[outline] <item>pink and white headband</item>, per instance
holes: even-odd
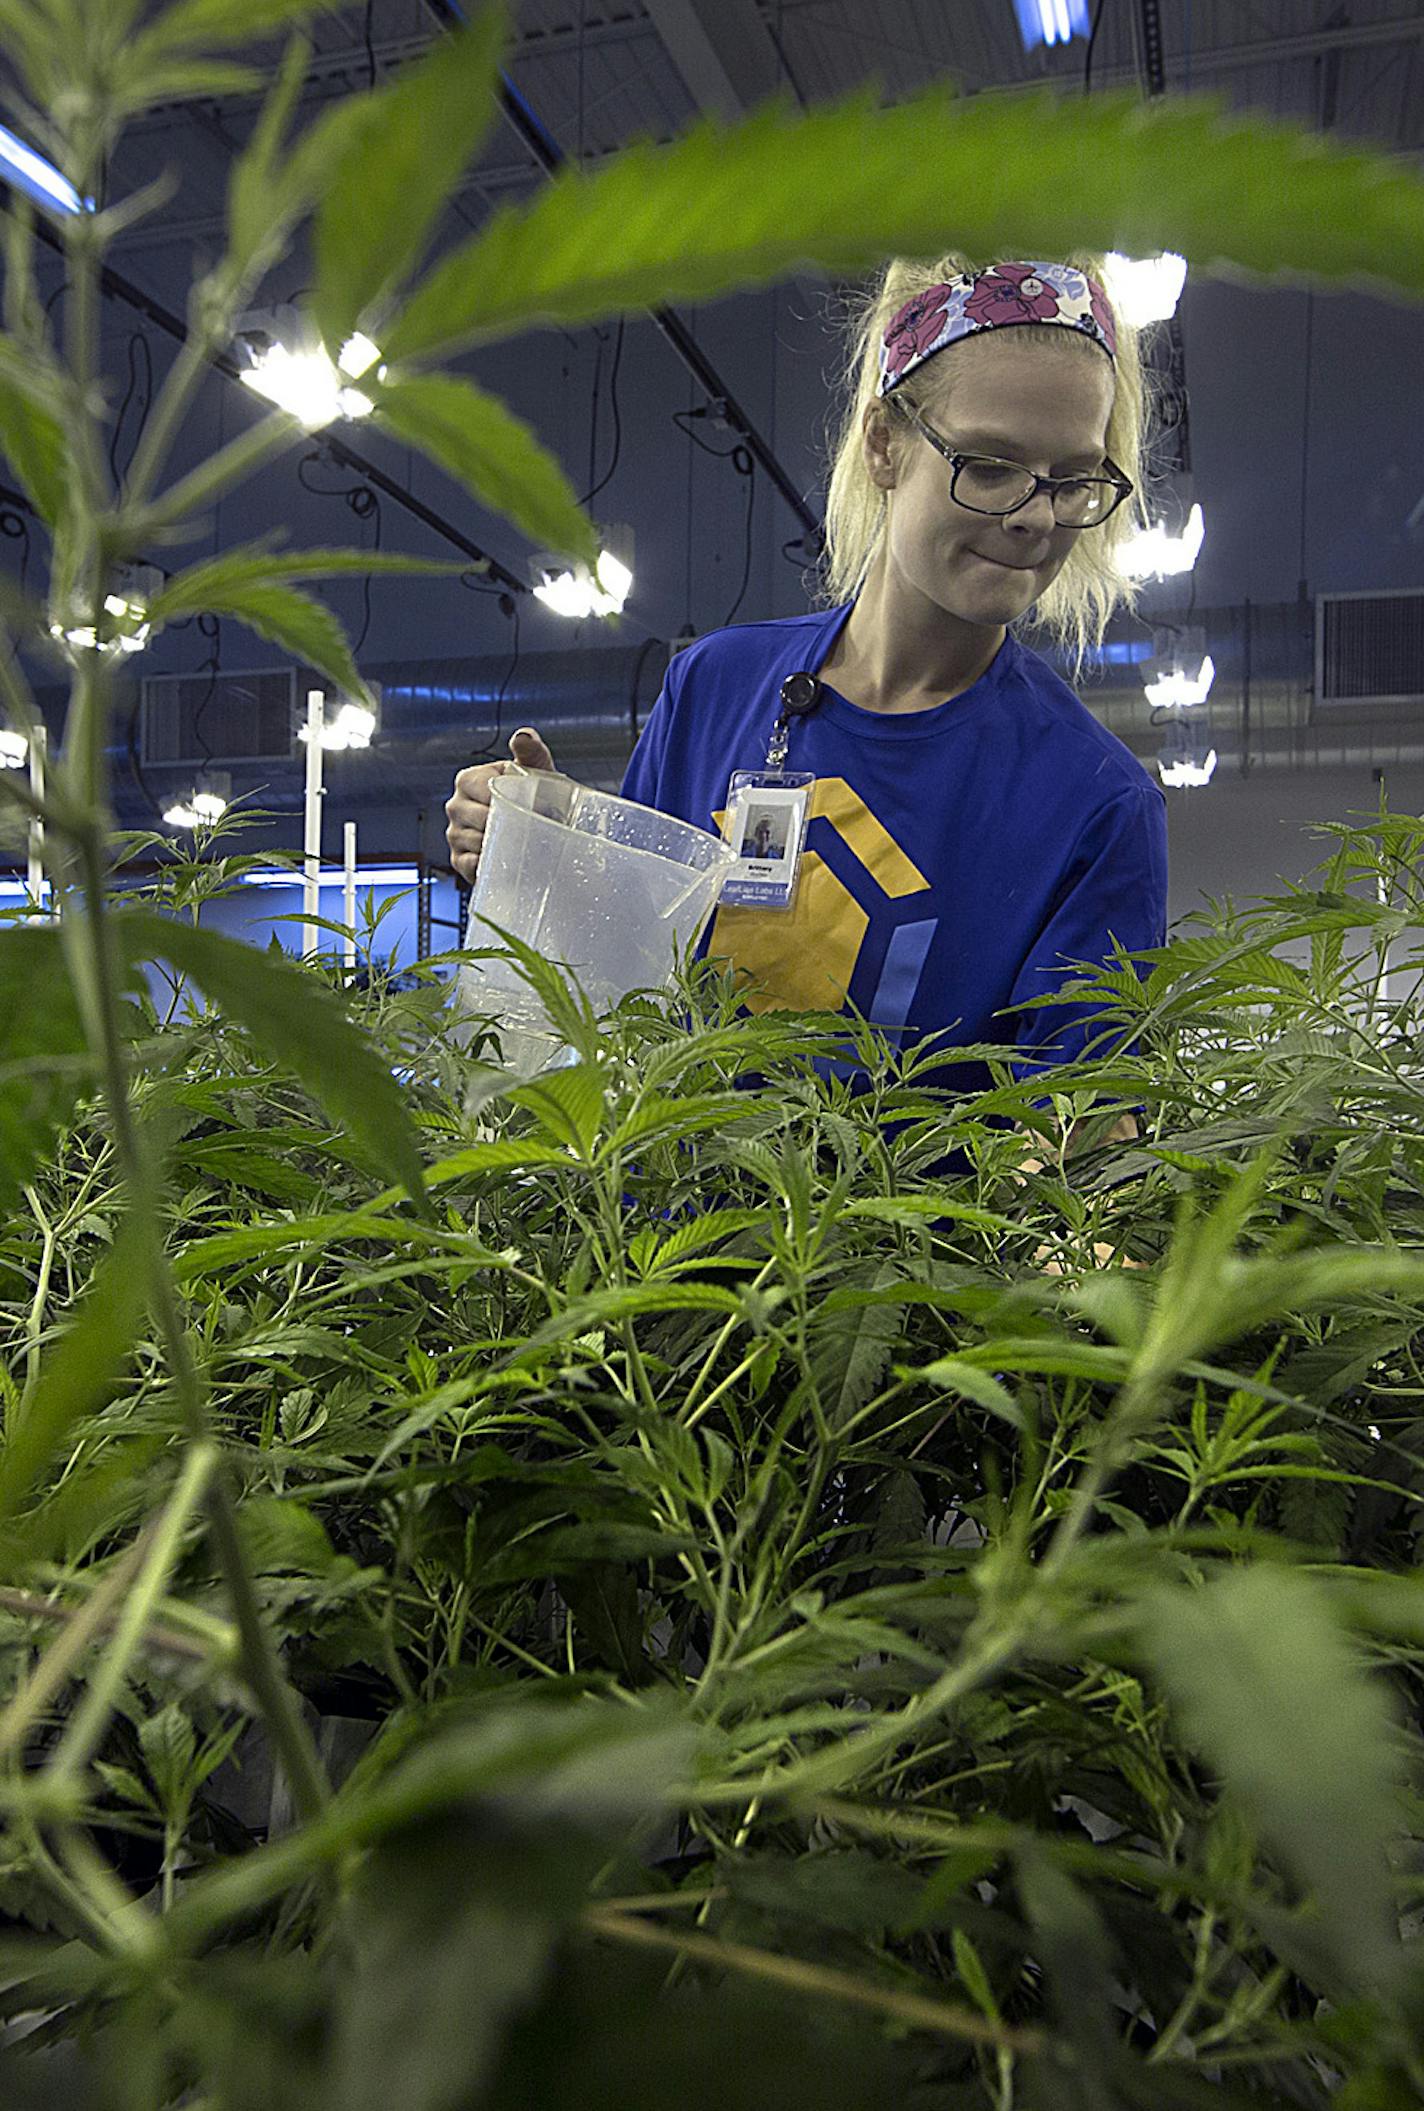
[[[1047,323],[1072,328],[1089,337],[1114,361],[1116,352],[1116,323],[1108,297],[1099,282],[1072,266],[1048,262],[1006,262],[934,285],[905,302],[887,326],[880,350],[879,396],[885,397],[917,367],[950,344],[988,329]]]

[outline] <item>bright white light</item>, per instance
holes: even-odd
[[[1204,521],[1201,506],[1193,503],[1181,534],[1173,537],[1160,522],[1128,539],[1119,552],[1117,561],[1124,576],[1135,580],[1159,579],[1191,572],[1204,541]]]
[[[163,820],[171,826],[192,829],[215,823],[227,809],[228,801],[219,794],[196,790],[186,802],[176,802],[164,812]]]
[[[1023,46],[1029,50],[1040,44],[1050,47],[1059,42],[1068,43],[1075,34],[1088,34],[1088,0],[1014,0]]]
[[[380,352],[374,342],[362,333],[357,332],[347,339],[338,356],[337,364],[341,373],[352,380],[358,379],[379,362]],[[378,370],[378,377],[384,374],[385,369],[382,365]]]
[[[92,201],[82,201],[76,190],[58,170],[5,127],[0,125],[0,174],[26,192],[36,203],[67,214],[76,214],[86,209],[92,210]]]
[[[557,569],[551,565],[542,569],[540,579],[533,589],[535,596],[555,613],[576,620],[593,615],[603,616],[622,611],[633,583],[632,570],[618,557],[604,549],[593,572],[583,563]]]
[[[1183,665],[1176,663],[1164,674],[1145,684],[1145,695],[1154,708],[1195,706],[1206,701],[1214,678],[1214,662],[1209,654],[1201,660],[1196,676],[1190,676]]]
[[[1186,259],[1169,251],[1150,258],[1132,259],[1118,252],[1109,252],[1104,261],[1104,285],[1119,319],[1137,328],[1170,318],[1175,311],[1187,276]]]
[[[324,749],[340,751],[365,748],[369,746],[376,727],[376,714],[369,709],[353,702],[344,702],[333,717],[324,721],[319,742]],[[308,727],[304,722],[298,729],[298,738],[305,743],[308,738]]]
[[[419,875],[416,866],[391,865],[358,868],[356,874],[357,883],[371,886],[388,887],[418,884]],[[245,876],[245,884],[262,887],[279,887],[300,888],[304,882],[304,874],[298,867],[289,871],[280,869],[252,871]],[[344,884],[344,867],[321,868],[318,884],[324,888],[338,888]]]
[[[7,729],[0,731],[0,768],[18,768],[23,766],[28,758],[28,743],[25,737]]]
[[[151,635],[151,628],[147,620],[147,604],[141,600],[129,599],[116,594],[110,594],[105,597],[104,612],[116,625],[123,624],[125,628],[111,630],[108,636],[100,638],[93,624],[74,624],[67,626],[60,622],[52,622],[49,627],[51,636],[76,650],[131,654],[144,649]]]
[[[1171,787],[1199,787],[1209,782],[1217,763],[1217,752],[1212,748],[1201,763],[1185,758],[1179,758],[1171,762],[1159,761],[1159,771],[1163,784]]]
[[[314,431],[340,417],[357,418],[373,410],[372,398],[343,382],[342,373],[322,349],[296,353],[276,341],[255,354],[252,365],[241,373],[241,381],[298,420],[307,431]]]

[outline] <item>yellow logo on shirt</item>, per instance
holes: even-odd
[[[752,1012],[778,1008],[838,1011],[845,1004],[871,917],[815,850],[805,851],[795,899],[790,911],[726,907],[718,910],[709,941],[708,956],[724,960],[753,978],[744,1002]],[[893,901],[930,888],[929,882],[843,777],[818,779],[812,788],[809,818],[827,820],[860,863],[880,896]],[[720,811],[713,816],[720,829],[724,816]]]

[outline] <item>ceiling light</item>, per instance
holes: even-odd
[[[1049,47],[1059,42],[1066,44],[1076,35],[1087,35],[1089,31],[1088,0],[1014,0],[1024,50],[1032,50],[1040,44]]]
[[[625,527],[612,527],[602,531],[603,545],[594,568],[545,553],[530,560],[534,596],[556,613],[577,621],[592,615],[602,616],[621,613],[632,587],[632,530]]]
[[[1213,660],[1209,654],[1201,658],[1193,675],[1182,662],[1175,662],[1160,675],[1145,684],[1145,695],[1154,708],[1188,707],[1204,703],[1210,691],[1215,671]]]
[[[321,748],[331,751],[343,751],[368,748],[377,727],[377,711],[347,699],[340,704],[334,715],[323,720],[320,736]],[[304,743],[309,740],[309,723],[305,718],[297,727],[297,738]]]
[[[19,768],[24,766],[28,758],[29,749],[27,740],[24,736],[6,729],[0,729],[0,768]]]
[[[1217,762],[1217,752],[1212,748],[1201,763],[1185,760],[1178,760],[1171,763],[1159,762],[1159,773],[1163,784],[1169,787],[1200,787],[1210,781]]]
[[[172,826],[190,829],[213,825],[226,812],[229,802],[225,797],[215,792],[196,790],[184,801],[177,801],[163,812],[163,820]]]
[[[1120,548],[1117,559],[1120,570],[1127,578],[1140,581],[1180,575],[1192,571],[1204,540],[1204,518],[1199,504],[1193,504],[1180,535],[1173,535],[1159,522],[1127,539]]]
[[[1136,328],[1171,318],[1175,310],[1187,276],[1187,260],[1169,251],[1146,259],[1132,259],[1117,252],[1109,252],[1104,261],[1104,285],[1120,321]]]

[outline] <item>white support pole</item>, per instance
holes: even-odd
[[[32,907],[38,911],[42,906],[44,876],[43,859],[44,827],[41,819],[33,817],[28,825],[27,892]],[[45,791],[46,729],[36,726],[29,745],[29,785],[34,798],[43,799]]]
[[[344,942],[344,962],[348,971],[354,969],[356,958],[355,923],[356,917],[356,879],[357,829],[355,821],[346,821],[343,827],[343,869],[344,891],[343,921],[347,927],[347,935]]]
[[[317,917],[320,904],[321,810],[323,791],[323,760],[324,692],[314,688],[307,695],[307,744],[304,822],[304,869],[303,912],[307,919]],[[302,927],[301,952],[309,959],[318,952],[320,934],[314,922],[306,921]]]

